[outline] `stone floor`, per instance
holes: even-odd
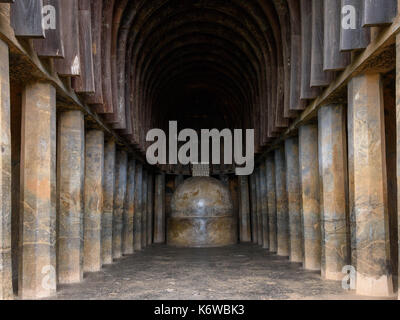
[[[218,299],[233,300],[250,299],[254,300],[285,299],[362,299],[343,290],[340,282],[322,281],[318,272],[312,272],[304,271],[299,264],[289,263],[287,259],[268,254],[257,246],[249,245],[239,245],[225,248],[201,249],[177,249],[164,246],[155,246],[120,260],[114,264],[106,267],[100,272],[86,275],[83,283],[75,285],[61,286],[55,299],[71,300],[80,299],[89,300],[93,299],[176,300],[184,299],[189,300],[214,300]]]

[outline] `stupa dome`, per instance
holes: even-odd
[[[229,245],[236,243],[236,222],[233,212],[233,204],[229,189],[222,183],[218,180],[210,177],[194,177],[188,179],[177,188],[171,200],[171,214],[168,220],[168,244],[180,247],[213,247]]]

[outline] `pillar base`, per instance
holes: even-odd
[[[345,276],[345,274],[341,272],[324,271],[323,270],[321,275],[324,280],[338,281],[342,281]]]
[[[82,282],[83,276],[77,276],[73,271],[70,275],[66,274],[65,273],[61,279],[59,275],[58,277],[58,283],[64,285],[77,284]]]
[[[394,294],[393,289],[393,285],[392,276],[381,276],[380,278],[376,278],[364,275],[360,273],[357,273],[356,291],[357,295],[360,295],[372,297],[389,297]]]
[[[298,257],[291,257],[290,260],[290,262],[295,263],[303,263],[303,259]]]
[[[309,265],[304,264],[304,270],[309,271],[320,271],[320,267]]]

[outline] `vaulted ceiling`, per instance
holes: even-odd
[[[362,1],[354,0],[121,0],[15,0],[11,6],[11,17],[17,37],[33,38],[38,56],[55,59],[55,70],[61,78],[71,79],[72,88],[93,111],[102,117],[106,123],[140,152],[144,154],[147,146],[145,137],[148,130],[154,128],[167,128],[168,120],[178,120],[180,128],[255,128],[255,151],[261,152],[287,129],[293,119],[335,79],[351,62],[351,52],[356,54],[370,44],[370,26],[388,26],[397,12],[397,0]],[[41,30],[42,8],[46,11],[49,5],[56,7],[59,21],[56,29]],[[355,28],[342,28],[343,9],[346,15],[350,4],[356,15]],[[24,29],[28,24],[37,29],[36,34]]]
[[[100,33],[102,51],[110,53],[102,55],[102,76],[95,77],[98,86],[103,88],[104,111],[113,111],[106,119],[113,123],[114,128],[121,129],[130,136],[132,143],[143,149],[146,130],[155,127],[166,127],[168,120],[179,120],[179,127],[192,127],[204,123],[205,127],[228,128],[256,128],[256,143],[259,149],[289,124],[289,119],[297,114],[295,110],[301,110],[304,105],[299,94],[293,95],[298,99],[290,100],[290,84],[291,68],[299,68],[301,55],[295,50],[301,48],[300,1],[264,0],[259,1],[225,0],[212,0],[190,1],[175,0],[145,1],[110,0],[105,1],[92,1],[92,27],[102,19],[102,26],[93,31]],[[299,92],[301,82],[295,82],[292,90]]]

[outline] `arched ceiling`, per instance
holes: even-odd
[[[66,78],[65,88],[73,88],[85,106],[109,132],[129,143],[144,156],[148,144],[145,140],[148,130],[155,128],[167,129],[169,121],[177,119],[179,128],[255,129],[255,152],[261,153],[280,138],[295,118],[298,118],[289,131],[293,134],[299,119],[304,121],[304,115],[297,117],[312,100],[324,95],[321,89],[333,85],[332,81],[355,60],[360,53],[371,44],[371,27],[388,27],[397,15],[397,0],[349,1],[333,0],[60,0],[16,0],[9,4],[11,22],[16,37],[24,40],[33,39],[33,48],[39,58],[54,59],[53,67],[59,78]],[[48,5],[54,6],[59,17],[57,28],[47,29],[41,22]],[[355,28],[347,29],[342,26],[342,19],[346,16],[344,4],[354,6],[357,18],[353,17]],[[343,96],[344,79],[335,94]],[[323,103],[318,98],[312,105]],[[374,38],[380,29],[374,29]]]
[[[178,120],[180,128],[204,125],[217,128],[254,128],[256,132],[256,148],[259,152],[274,136],[288,126],[290,118],[298,113],[290,110],[291,38],[299,32],[299,25],[292,29],[291,23],[299,23],[300,10],[298,0],[262,0],[256,1],[228,0],[207,0],[193,1],[171,0],[106,0],[102,1],[92,0],[92,16],[102,17],[102,27],[93,30],[101,40],[102,66],[101,86],[104,103],[98,110],[113,127],[129,137],[132,143],[141,151],[145,150],[145,135],[148,130],[155,127],[166,128],[169,120]]]

